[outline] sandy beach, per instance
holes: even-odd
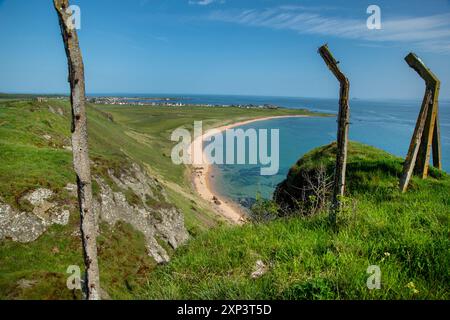
[[[211,174],[212,165],[205,163],[201,165],[193,165],[192,178],[192,182],[196,191],[203,199],[209,203],[213,210],[234,224],[241,224],[245,223],[247,219],[244,211],[239,204],[233,202],[214,191],[211,180],[212,179]],[[234,123],[229,125],[222,126],[215,129],[221,132],[236,127],[256,122],[282,118],[288,118],[309,117],[304,115],[290,115],[286,116],[275,116],[258,118]],[[192,142],[190,150],[193,150],[195,143],[199,143],[199,140],[203,141],[211,135],[207,132]],[[204,159],[207,157],[204,153]]]

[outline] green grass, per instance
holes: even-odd
[[[125,134],[132,138],[138,143],[148,146],[144,155],[133,148],[127,148],[128,152],[133,155],[149,164],[152,168],[166,179],[180,185],[186,186],[187,182],[184,175],[185,167],[181,166],[174,166],[171,162],[170,157],[173,146],[177,143],[170,140],[171,133],[176,129],[181,127],[191,130],[193,129],[194,121],[203,121],[203,129],[204,131],[213,127],[256,118],[270,116],[293,115],[308,115],[323,116],[323,114],[313,113],[306,110],[272,109],[247,109],[231,107],[207,107],[187,106],[183,107],[115,106],[99,106],[95,107],[112,115],[115,122],[121,124],[125,129]]]
[[[231,227],[221,223],[211,211],[198,203],[187,179],[186,167],[173,165],[169,157],[173,142],[169,139],[171,131],[179,127],[191,128],[194,121],[203,120],[205,128],[263,116],[308,113],[304,111],[243,109],[236,108],[96,106],[88,105],[90,155],[96,164],[93,173],[104,177],[107,182],[106,171],[110,168],[117,173],[134,161],[148,169],[166,188],[170,201],[184,213],[186,225],[192,237],[189,243],[175,252],[172,262],[165,266],[158,266],[147,256],[144,237],[127,224],[118,224],[114,229],[101,224],[102,235],[98,238],[102,286],[113,299],[155,298],[198,299],[376,299],[449,299],[449,249],[450,177],[435,169],[431,169],[431,177],[425,181],[413,177],[408,194],[398,192],[398,180],[402,167],[402,160],[377,149],[353,142],[349,148],[348,185],[344,212],[338,216],[338,229],[330,229],[326,212],[307,217],[295,217],[280,219],[264,224],[249,224],[242,227]],[[52,189],[60,202],[75,202],[62,187],[74,181],[71,152],[63,149],[70,138],[70,107],[68,101],[50,99],[46,102],[26,101],[0,101],[0,197],[14,207],[25,210],[28,204],[19,201],[26,192],[41,187]],[[78,212],[72,212],[68,226],[53,226],[34,243],[22,244],[6,240],[0,241],[0,299],[77,299],[81,296],[65,288],[68,265],[83,265],[80,238],[75,234],[79,227]],[[322,163],[330,170],[334,162],[334,145],[329,145],[310,152],[292,168],[292,174],[313,169]],[[368,265],[379,265],[382,273],[382,290],[367,290]],[[268,265],[268,272],[257,280],[250,277],[257,259]],[[19,287],[20,280],[34,281],[30,288]],[[49,112],[49,107],[63,110],[63,116]],[[136,200],[130,192],[127,197],[131,203]],[[99,191],[94,183],[94,193]]]
[[[72,265],[79,266],[83,271],[83,265],[81,243],[79,233],[79,221],[77,214],[73,211],[69,225],[65,226],[53,226],[42,236],[37,241],[27,244],[22,244],[6,241],[0,242],[0,299],[81,299],[81,292],[68,290],[66,286],[66,282],[69,275],[67,268]],[[130,299],[134,297],[136,289],[145,285],[146,281],[146,276],[155,266],[155,262],[147,255],[144,236],[125,223],[118,223],[113,229],[106,225],[101,225],[101,234],[98,239],[99,264],[102,287],[112,299]],[[33,282],[32,286],[28,288],[21,288],[18,284],[24,279]]]
[[[149,277],[147,287],[139,297],[153,299],[449,299],[450,246],[448,224],[450,209],[450,178],[443,173],[433,170],[435,176],[425,180],[414,178],[409,193],[401,194],[398,190],[398,180],[402,166],[401,160],[380,150],[352,142],[349,153],[348,180],[348,194],[343,212],[338,216],[338,230],[330,228],[326,211],[310,217],[295,217],[280,219],[264,224],[249,224],[241,228],[233,227],[223,227],[204,233],[177,252],[169,265],[157,268]],[[312,168],[320,163],[331,164],[334,158],[334,145],[329,145],[318,149],[306,155],[293,169],[299,170]],[[378,265],[381,270],[381,290],[369,290],[365,284],[369,276],[366,272],[369,265]],[[262,260],[269,268],[266,274],[256,280],[250,277],[257,260]]]
[[[100,106],[88,105],[88,121],[90,156],[96,164],[92,169],[93,174],[102,176],[113,187],[106,170],[111,169],[117,174],[133,161],[148,169],[165,187],[171,202],[183,212],[187,229],[193,237],[222,223],[210,209],[197,204],[186,175],[186,167],[173,165],[169,157],[171,148],[176,143],[169,140],[171,131],[179,126],[191,127],[194,120],[204,120],[209,126],[262,116],[307,113],[303,111],[271,110],[254,110],[188,107],[184,108],[113,106]],[[72,167],[72,153],[62,147],[70,145],[70,105],[67,100],[51,99],[41,103],[33,100],[34,96],[12,96],[0,95],[2,99],[19,99],[14,101],[0,100],[0,198],[18,210],[29,210],[31,206],[20,199],[29,191],[42,187],[53,189],[57,202],[75,205],[76,199],[72,198],[64,188],[69,183],[76,183]],[[80,237],[75,234],[79,227],[78,212],[71,212],[70,224],[66,226],[53,226],[34,243],[22,244],[6,240],[0,241],[0,299],[72,299],[81,297],[66,289],[67,269],[69,265],[83,265]],[[156,265],[147,255],[144,238],[127,224],[119,224],[113,229],[102,225],[102,234],[98,241],[102,286],[112,298],[121,299],[133,298],[146,281],[146,277]],[[31,288],[21,288],[18,283],[24,280],[33,281]],[[131,204],[137,201],[131,192],[123,190]],[[98,195],[99,187],[95,182],[92,189]],[[155,206],[167,205],[164,203],[151,203]],[[50,107],[63,114],[50,112]]]
[[[22,100],[35,99],[38,97],[52,98],[60,96],[64,96],[63,95],[53,94],[45,94],[41,95],[37,94],[30,94],[10,93],[1,93],[0,91],[0,99],[17,100]]]
[[[51,113],[45,108],[36,103],[20,101],[7,103],[0,106],[0,196],[8,203],[16,207],[21,196],[28,191],[42,186],[54,190],[61,189],[69,182],[74,182],[74,176],[71,164],[71,153],[61,148],[69,141],[68,125],[64,117]],[[52,137],[50,141],[44,138],[44,134]]]

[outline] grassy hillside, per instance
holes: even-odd
[[[326,211],[309,217],[295,216],[261,224],[249,224],[241,228],[222,227],[203,234],[177,253],[169,265],[156,268],[150,275],[147,287],[139,297],[154,299],[449,299],[450,245],[448,223],[450,211],[450,177],[436,170],[432,170],[432,177],[426,180],[413,178],[409,193],[401,194],[398,190],[398,180],[402,167],[402,160],[378,149],[352,142],[349,150],[348,187],[344,210],[338,218],[338,227],[336,231],[329,226]],[[320,166],[330,167],[334,161],[335,145],[329,145],[315,150],[304,156],[290,171],[293,176]],[[378,265],[381,270],[381,290],[369,290],[365,284],[369,276],[366,272],[369,265]],[[257,269],[255,265],[259,259],[266,265],[264,275],[254,279],[250,275]]]
[[[127,223],[120,223],[113,228],[101,223],[101,235],[98,239],[102,286],[113,299],[160,298],[214,299],[251,298],[313,299],[388,298],[449,299],[449,248],[450,178],[442,172],[432,170],[428,180],[413,179],[408,193],[402,195],[397,188],[402,160],[377,149],[356,143],[351,144],[348,169],[348,186],[345,210],[339,217],[337,231],[329,227],[326,211],[307,217],[295,216],[270,222],[234,227],[226,225],[197,197],[188,180],[188,168],[171,164],[170,151],[174,143],[169,139],[172,130],[181,126],[191,128],[194,120],[203,120],[206,128],[236,121],[265,116],[308,113],[300,110],[269,110],[229,108],[97,106],[88,105],[90,154],[95,163],[92,173],[103,176],[108,168],[119,171],[133,161],[146,168],[167,190],[170,200],[183,212],[191,240],[188,245],[177,250],[168,266],[159,266],[147,255],[144,237]],[[74,202],[63,187],[74,180],[70,149],[70,106],[66,100],[50,99],[46,102],[18,100],[0,103],[0,199],[17,209],[28,211],[30,205],[21,200],[28,191],[43,187],[51,189],[59,201]],[[67,226],[53,226],[36,241],[26,244],[5,240],[0,241],[0,299],[63,299],[80,298],[80,294],[66,289],[67,265],[82,265],[78,213],[74,209]],[[311,171],[322,165],[332,171],[335,148],[331,145],[314,150],[303,157],[290,171],[293,182],[305,171]],[[382,290],[368,290],[366,285],[368,265],[377,265],[382,269]],[[259,259],[265,266],[261,277],[251,278]],[[94,185],[94,193],[98,193],[98,186]]]
[[[186,107],[182,108],[113,106],[101,106],[88,105],[88,127],[91,159],[97,164],[91,168],[94,175],[104,176],[107,169],[119,170],[133,161],[146,168],[167,190],[170,200],[183,212],[188,231],[194,237],[205,230],[221,224],[221,220],[203,203],[196,196],[186,178],[186,167],[174,166],[169,157],[173,143],[169,139],[171,131],[180,126],[192,126],[194,120],[204,120],[208,126],[263,116],[289,114],[303,114],[308,112],[287,110],[254,110]],[[54,197],[60,202],[75,206],[76,202],[63,187],[74,182],[75,178],[72,168],[72,154],[70,148],[70,106],[68,101],[56,99],[40,102],[30,100],[0,101],[0,200],[21,211],[30,211],[29,203],[23,201],[23,195],[38,188],[48,188],[55,193]],[[17,243],[10,240],[0,240],[0,299],[11,298],[34,298],[39,299],[80,298],[66,288],[66,270],[68,265],[83,265],[80,245],[78,213],[74,210],[71,214],[69,224],[65,226],[53,226],[36,241],[26,244]],[[102,224],[99,242],[99,255],[102,285],[112,298],[134,298],[137,290],[145,283],[148,275],[155,266],[155,262],[147,254],[143,237],[128,224],[119,224],[114,229]],[[98,193],[98,186],[94,183],[94,193]]]
[[[170,159],[171,150],[174,144],[170,139],[171,133],[177,128],[181,127],[191,130],[193,129],[194,121],[203,121],[203,130],[240,121],[269,116],[298,115],[313,115],[318,116],[322,114],[312,113],[306,110],[278,109],[271,110],[267,109],[246,109],[234,107],[195,107],[191,106],[181,107],[140,107],[102,106],[101,110],[109,113],[113,115],[115,122],[123,125],[126,134],[138,142],[149,146],[152,152],[146,152],[144,159],[152,168],[155,171],[165,179],[180,185],[186,186],[188,181],[184,177],[185,166],[173,166]]]

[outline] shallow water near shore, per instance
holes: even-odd
[[[301,156],[314,148],[334,141],[336,136],[336,117],[325,118],[318,117],[298,118],[276,119],[253,123],[238,127],[244,129],[252,128],[257,129],[280,129],[280,154],[278,174],[271,176],[260,176],[260,165],[218,165],[214,171],[214,177],[211,182],[218,193],[247,207],[251,206],[259,192],[264,198],[271,198],[277,184],[284,180],[289,169]],[[393,102],[350,100],[351,112],[350,139],[374,146],[401,157],[406,155],[419,111],[421,101],[397,101]],[[320,99],[270,98],[261,98],[255,98],[254,103],[269,103],[292,108],[306,108],[316,111],[332,113],[337,113],[337,101]],[[440,120],[443,170],[450,172],[450,102],[440,102]],[[237,100],[231,103],[251,103],[248,96],[243,101]]]

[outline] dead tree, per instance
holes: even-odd
[[[405,60],[412,69],[413,69],[424,79],[426,86],[425,94],[422,105],[405,162],[402,177],[400,181],[400,188],[404,193],[406,190],[413,171],[423,179],[428,176],[430,157],[432,148],[433,156],[433,166],[442,170],[441,155],[440,133],[438,113],[438,101],[440,86],[440,81],[415,54],[411,53],[405,57]]]
[[[86,270],[86,280],[85,284],[86,292],[86,298],[90,300],[96,300],[100,299],[100,286],[96,239],[97,232],[96,221],[93,210],[92,186],[91,179],[90,164],[88,152],[88,140],[86,111],[85,100],[86,102],[85,91],[84,68],[81,51],[79,45],[77,33],[72,22],[72,13],[69,7],[68,0],[54,0],[54,6],[57,12],[63,40],[68,61],[69,79],[71,94],[70,98],[72,109],[72,130],[73,165],[77,177],[78,197],[81,221],[81,231],[85,266]]]
[[[323,45],[318,51],[328,67],[340,83],[340,94],[338,119],[337,142],[336,161],[334,181],[332,205],[330,213],[330,220],[332,224],[336,224],[336,215],[341,209],[342,205],[341,200],[344,195],[345,189],[345,183],[347,159],[350,110],[348,101],[349,97],[349,90],[350,86],[349,81],[341,71],[338,66],[339,62],[335,60],[327,45]]]

